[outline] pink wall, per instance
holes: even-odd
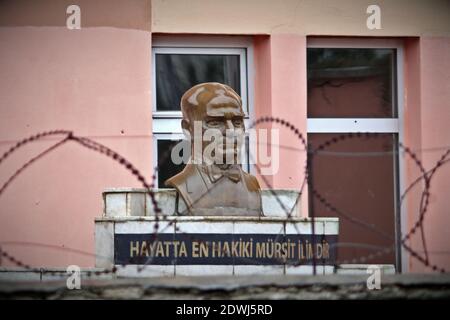
[[[254,70],[255,68],[254,77],[255,97],[254,102],[255,106],[254,110],[256,119],[272,114],[272,95],[271,50],[271,41],[270,36],[265,36],[259,35],[254,37]],[[273,185],[273,176],[264,176],[264,178],[255,171],[262,188],[268,188]],[[267,129],[268,131],[272,128],[272,124],[268,122],[257,124],[256,129]],[[269,146],[266,147],[270,150]]]
[[[421,157],[426,169],[430,170],[449,147],[450,135],[449,131],[450,123],[450,38],[424,37],[420,39],[420,45],[418,54],[420,61],[420,96],[414,96],[420,99],[420,127],[416,121],[406,124],[410,131],[419,130],[422,150]],[[424,230],[427,248],[430,253],[429,258],[431,264],[450,269],[449,240],[448,231],[450,224],[450,217],[448,207],[448,195],[450,191],[450,167],[448,162],[435,175],[431,180],[430,201],[429,208],[424,221]],[[432,269],[423,268],[423,264],[412,258],[410,264],[412,272],[429,271]],[[423,251],[420,230],[413,239],[413,245]],[[413,106],[417,103],[410,100],[413,99],[407,98]],[[417,219],[411,219],[410,226]]]
[[[255,91],[255,101],[256,117],[263,116],[270,116],[287,120],[302,132],[306,133],[306,101],[307,97],[306,86],[306,36],[291,34],[274,34],[269,37],[257,36],[255,42]],[[300,189],[304,174],[306,155],[301,144],[292,131],[285,127],[277,124],[272,124],[271,127],[280,129],[280,165],[277,174],[269,177],[273,188],[281,188]],[[301,200],[301,216],[307,216],[307,192],[303,193]],[[281,146],[287,146],[292,149],[286,149]],[[292,150],[293,146],[300,150]]]
[[[149,32],[139,30],[111,28],[86,28],[72,31],[62,27],[1,27],[0,32],[0,91],[0,153],[6,151],[14,142],[37,132],[56,129],[70,129],[78,135],[91,137],[124,155],[141,170],[147,178],[151,178],[151,101],[150,97],[151,37]],[[102,215],[102,191],[108,187],[124,187],[139,186],[135,179],[120,166],[104,156],[96,154],[70,142],[31,167],[12,184],[0,199],[2,210],[0,217],[0,242],[14,241],[35,242],[54,245],[60,248],[73,248],[94,254],[94,218]],[[36,247],[20,247],[2,244],[2,246],[31,265],[66,266],[73,263],[83,266],[94,266],[93,256]],[[9,159],[0,168],[0,181],[5,181],[23,162],[56,140],[47,140],[29,145]]]
[[[91,137],[127,156],[149,179],[151,175],[152,145],[150,74],[151,64],[151,34],[144,26],[128,25],[134,21],[130,18],[124,25],[112,27],[85,27],[80,30],[71,31],[62,26],[61,22],[38,26],[1,26],[0,31],[0,152],[4,152],[18,140],[34,133],[54,129],[69,129],[80,135]],[[101,192],[108,187],[140,187],[134,178],[110,159],[69,143],[32,166],[11,185],[0,199],[2,210],[0,217],[0,245],[27,263],[38,266],[66,266],[70,263],[88,267],[94,265],[94,219],[102,214]],[[446,38],[423,38],[407,39],[405,49],[405,143],[415,149],[435,148],[449,145],[450,108],[450,40]],[[288,120],[302,132],[306,132],[306,36],[290,34],[255,35],[255,117],[270,115]],[[447,195],[450,190],[450,168],[447,164],[433,177],[429,212],[425,219],[425,233],[431,262],[450,268],[449,255],[441,253],[449,251],[447,230],[450,223]],[[280,149],[280,171],[268,181],[276,188],[299,188],[304,176],[305,152]],[[0,168],[0,182],[4,181],[25,161],[56,140],[46,140],[28,146],[8,159]],[[410,228],[417,217],[419,190],[415,190],[407,202],[406,229]],[[11,241],[32,242],[82,250],[86,255],[33,246],[29,247],[4,244]],[[302,147],[289,130],[277,125],[267,125],[280,128],[280,145]],[[444,150],[422,152],[420,156],[426,168],[431,168]],[[408,181],[412,182],[419,173],[410,160],[405,163]],[[130,17],[138,15],[148,5],[148,1],[135,1]],[[410,271],[430,271],[412,258],[408,262]],[[308,215],[306,192],[302,200],[302,215]],[[419,249],[422,243],[419,232],[413,239],[413,246]],[[146,13],[140,17],[142,24],[150,24]]]
[[[450,68],[449,64],[450,48],[450,38],[425,38],[405,38],[405,101],[403,122],[405,134],[404,144],[416,151],[427,171],[433,167],[448,145],[450,121],[450,110],[448,105],[450,100]],[[255,60],[256,76],[255,93],[256,117],[270,115],[288,120],[299,128],[302,132],[306,132],[306,37],[294,35],[272,35],[267,37],[257,36],[255,43]],[[438,171],[432,181],[430,204],[425,220],[424,228],[426,243],[428,247],[430,263],[449,269],[450,267],[449,246],[446,230],[450,223],[446,202],[447,195],[450,188],[449,180],[450,168],[447,164]],[[298,188],[303,178],[303,171],[297,169],[304,166],[304,153],[281,149],[281,163],[280,170],[276,176],[271,177],[271,183],[276,188]],[[402,229],[404,233],[410,229],[418,218],[421,192],[423,185],[418,185],[409,194],[404,205],[405,213],[402,217]],[[405,167],[405,187],[412,182],[421,174],[416,165],[409,157],[401,157]],[[428,268],[409,255],[405,255],[404,266],[409,272],[431,272],[432,268]],[[422,241],[419,230],[409,243],[423,255]],[[292,136],[288,130],[282,130],[280,134],[280,144],[291,144]],[[302,216],[308,216],[307,195],[302,200]],[[438,148],[440,149],[422,152],[420,150]],[[257,78],[263,74],[265,79]]]
[[[414,150],[421,150],[422,146],[421,113],[421,71],[420,48],[420,38],[411,38],[405,40],[405,92],[404,121],[405,125],[404,130],[404,144]],[[423,185],[419,184],[408,192],[402,207],[403,211],[402,234],[405,235],[410,230],[414,223],[419,217],[420,199]],[[415,162],[408,156],[402,157],[405,165],[405,187],[413,183],[415,179],[421,175],[421,171]],[[409,253],[403,249],[403,265],[410,270],[413,262]],[[417,236],[412,239],[412,247],[418,247],[422,249],[420,240]],[[418,153],[419,159],[422,160],[422,154]]]

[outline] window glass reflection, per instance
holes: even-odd
[[[308,118],[355,118],[362,117],[385,118],[396,117],[395,90],[395,49],[358,49],[336,48],[308,48],[307,55],[308,97]]]
[[[209,82],[218,82],[226,84],[231,87],[240,95],[240,55],[218,55],[196,54],[156,54],[155,69],[156,67],[156,106],[158,111],[179,111],[181,97],[186,91],[198,83]]]
[[[344,217],[336,214],[310,193],[310,199],[313,203],[315,216],[322,217],[339,217],[339,237],[338,260],[348,260],[363,257],[387,247],[391,247],[394,243],[395,227],[396,161],[397,157],[394,152],[397,139],[397,134],[378,134],[370,138],[362,137],[350,138],[333,144],[313,157],[312,164],[312,176],[314,189],[332,205],[343,213],[364,223],[393,238],[386,238],[368,228],[357,224]],[[308,142],[315,148],[327,141],[341,134],[331,134],[313,133],[308,135]],[[378,263],[395,264],[395,256],[393,252],[367,261],[366,263]]]
[[[159,188],[166,188],[164,181],[178,173],[181,172],[185,165],[185,163],[175,164],[172,160],[171,154],[174,147],[181,141],[186,146],[190,144],[185,140],[157,140],[158,168],[158,184]],[[183,150],[190,150],[190,147],[180,148],[179,157],[189,157],[189,155],[184,155]]]

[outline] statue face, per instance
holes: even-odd
[[[219,143],[209,141],[208,139],[203,139],[202,148],[205,159],[205,161],[217,162],[217,159],[222,159],[223,164],[239,163],[239,152],[244,136],[244,117],[239,108],[232,104],[218,105],[212,105],[208,105],[202,125],[203,132],[206,138],[206,130],[213,132],[217,130],[221,133],[222,139]],[[215,145],[216,149],[211,151],[211,158],[210,153],[206,148],[214,143]],[[220,154],[216,154],[217,151]]]
[[[187,100],[192,106],[189,120],[184,119],[183,129],[187,126],[193,140],[192,143],[201,143],[202,158],[205,163],[227,164],[239,162],[239,153],[244,137],[244,115],[239,96],[233,91],[227,91],[227,87],[208,84],[197,86],[192,95],[188,96]],[[201,142],[200,137],[195,131],[201,128]]]

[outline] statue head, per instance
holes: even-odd
[[[259,184],[256,178],[242,169],[240,159],[240,151],[244,138],[244,113],[241,99],[237,93],[229,86],[215,82],[198,84],[185,92],[181,99],[181,109],[183,114],[182,125],[183,130],[191,143],[191,158],[182,171],[165,181],[166,186],[174,187],[183,200],[188,211],[193,215],[227,215],[262,216],[262,203]]]
[[[191,146],[192,154],[195,159],[202,159],[202,162],[218,164],[222,164],[239,163],[240,151],[244,136],[244,112],[242,108],[242,101],[239,95],[230,87],[226,85],[214,82],[209,82],[196,85],[184,93],[181,99],[181,108],[183,116],[182,123],[182,128],[189,133],[191,140]],[[194,148],[196,143],[202,148]]]

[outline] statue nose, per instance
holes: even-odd
[[[234,126],[231,120],[226,120],[226,129],[234,129]]]

